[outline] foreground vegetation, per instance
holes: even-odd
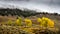
[[[39,18],[36,19],[36,23],[38,24],[34,24],[34,22],[32,22],[32,20],[28,18],[21,19],[23,18],[19,17],[17,17],[19,18],[15,20],[15,22],[10,21],[12,20],[7,20],[9,21],[5,24],[0,24],[0,31],[3,31],[1,32],[0,33],[5,34],[13,34],[11,33],[16,34],[14,33],[19,34],[58,34],[59,30],[60,29],[55,27],[55,22],[54,21],[50,19],[45,17]],[[5,30],[4,31],[4,29],[5,29]],[[5,33],[2,33],[3,32]]]

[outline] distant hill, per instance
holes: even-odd
[[[15,8],[14,9],[4,8],[0,8],[0,15],[5,16],[11,15],[12,16],[21,16],[25,17],[32,16],[40,14],[45,14],[43,15],[47,14],[54,15],[60,15],[57,13],[53,13],[41,12],[36,12],[35,10],[23,9],[24,10]]]
[[[37,13],[33,10],[23,9],[25,10],[17,9],[18,8],[14,9],[4,8],[1,9],[0,10],[0,15],[5,16],[6,14],[6,16],[10,15],[13,16],[21,16],[25,17],[29,16],[34,15]]]

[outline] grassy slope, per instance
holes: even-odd
[[[43,17],[44,16],[44,17],[47,17],[55,21],[55,23],[56,23],[57,27],[59,27],[60,28],[59,26],[60,26],[60,15],[56,13],[47,13],[47,12],[41,12],[39,13],[33,10],[25,9],[25,10],[18,9],[16,8],[16,9],[8,9],[7,7],[6,9],[0,9],[0,15],[2,15],[2,16],[0,16],[0,22],[7,22],[9,19],[12,19],[13,21],[16,20],[17,17],[16,15],[18,15],[18,16],[28,17],[28,18],[34,18],[33,16],[36,16],[36,19],[37,17]],[[7,13],[6,13],[7,10]],[[4,15],[4,16],[3,16]]]
[[[14,9],[14,10],[12,9],[12,11],[16,10],[15,11],[17,11],[17,13],[19,13],[19,14],[17,14],[19,16],[19,15],[25,17],[25,18],[30,18],[30,19],[37,18],[37,17],[47,17],[55,21],[55,25],[56,27],[60,28],[60,15],[55,13],[51,14],[50,13],[44,13],[43,11],[42,13],[30,12],[30,15],[28,11],[25,12],[24,11],[22,12],[21,10]],[[12,16],[11,15],[10,16],[8,15],[8,16],[5,15],[5,16],[0,16],[0,23],[3,23],[4,22],[4,23],[7,22],[10,18],[12,21],[15,21],[17,17],[15,14],[13,14],[14,16]],[[10,10],[11,10],[11,9],[10,10],[7,9],[7,10],[4,10],[4,9],[3,10],[0,9],[0,15],[2,14],[3,15],[4,13],[1,13],[1,11],[3,11],[3,10],[5,11],[10,11],[11,12]],[[20,11],[20,13],[18,11]],[[13,12],[13,13],[15,13]],[[29,11],[30,11],[30,10]],[[6,14],[6,13],[5,13]],[[9,14],[9,13],[8,13]],[[21,13],[22,13],[22,14]],[[28,14],[28,15],[27,15]],[[35,17],[34,17],[35,16]]]

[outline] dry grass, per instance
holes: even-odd
[[[13,25],[15,26],[7,25],[7,22],[9,19],[13,21],[14,22],[15,21],[17,17],[15,16],[0,16],[0,34],[56,34],[60,34],[59,31],[60,33],[60,30],[59,30],[55,28],[44,29],[44,28],[41,29],[40,27],[36,26],[28,27],[22,26],[22,29],[21,26],[17,26]],[[35,16],[25,17],[30,19],[36,24],[38,23],[35,22],[37,17],[41,17],[44,16],[49,18],[55,21],[55,27],[60,28],[60,16],[50,15],[37,15]],[[33,33],[31,32],[27,32],[23,31],[23,27],[24,28],[32,29],[33,31]],[[24,19],[24,18],[23,17],[23,19]],[[3,24],[3,25],[2,26],[2,24]],[[4,24],[5,24],[5,25],[4,26]]]

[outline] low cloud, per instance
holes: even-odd
[[[60,0],[0,0],[0,7],[4,7],[15,8],[22,8],[20,7],[31,9],[36,9],[41,10],[45,12],[53,12],[51,13],[55,12],[60,13]]]

